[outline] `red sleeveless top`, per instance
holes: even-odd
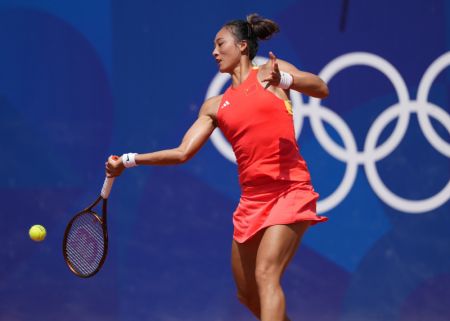
[[[299,152],[299,148],[295,137],[292,114],[291,102],[282,100],[271,92],[264,89],[257,79],[258,68],[254,68],[250,72],[246,80],[234,89],[231,85],[223,95],[217,114],[218,126],[233,148],[237,160],[239,175],[240,186],[255,186],[277,181],[310,181],[310,175],[305,162]]]

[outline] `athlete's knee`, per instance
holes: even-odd
[[[275,285],[279,283],[280,277],[280,268],[273,264],[263,263],[256,265],[255,274],[256,283],[260,289],[263,286],[271,285]]]

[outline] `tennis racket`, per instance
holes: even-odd
[[[75,275],[83,278],[87,278],[96,274],[101,268],[106,258],[108,250],[107,213],[107,201],[115,178],[106,177],[99,197],[88,207],[74,216],[68,224],[65,231],[63,242],[63,256],[69,268]],[[100,217],[93,209],[101,202],[102,216]]]

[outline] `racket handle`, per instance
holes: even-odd
[[[106,177],[101,191],[101,196],[103,199],[107,199],[108,198],[111,191],[112,186],[115,179],[114,177]]]

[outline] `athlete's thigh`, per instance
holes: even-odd
[[[256,258],[259,245],[263,233],[259,233],[248,241],[243,243],[239,243],[234,240],[232,242],[232,248],[231,261],[233,274],[238,291],[238,294],[242,296],[250,296],[255,293],[257,293],[257,287],[255,277]]]
[[[303,236],[310,224],[310,221],[305,221],[287,225],[276,225],[268,227],[262,237],[258,250],[255,270],[264,272],[269,271],[279,276],[280,278],[288,264],[294,255],[300,243]]]

